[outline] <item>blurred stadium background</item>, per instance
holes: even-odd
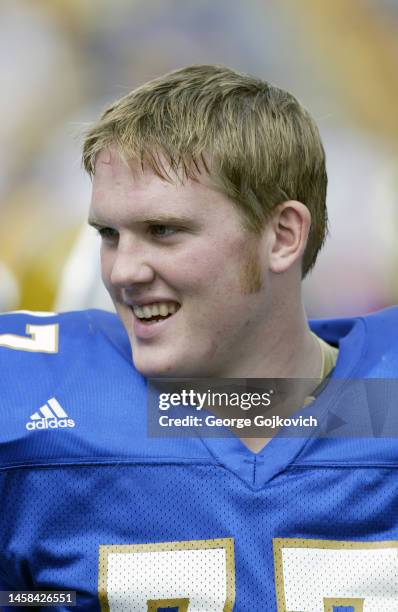
[[[398,200],[397,144],[398,136],[398,0],[189,0],[2,0],[0,7],[0,64],[2,86],[0,136],[2,155],[0,177],[0,310],[17,309],[61,310],[97,306],[111,307],[99,284],[96,237],[84,228],[90,194],[90,182],[80,167],[80,136],[83,126],[96,118],[106,104],[147,80],[168,71],[191,63],[221,63],[259,76],[293,92],[313,114],[320,127],[328,157],[330,236],[315,271],[305,283],[306,306],[310,316],[337,316],[370,311],[398,302]]]

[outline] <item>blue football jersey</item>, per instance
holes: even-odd
[[[56,603],[55,610],[162,612],[398,612],[398,443],[394,437],[300,438],[276,436],[259,454],[252,453],[237,437],[150,438],[147,433],[147,387],[145,379],[133,368],[128,338],[117,316],[94,310],[56,315],[24,313],[0,315],[0,590],[77,591],[77,607]],[[339,347],[339,357],[331,379],[396,379],[398,370],[398,309],[393,308],[368,317],[312,322],[312,330],[326,341]],[[326,386],[310,407],[317,415],[332,400],[334,416],[344,418],[353,406],[345,394],[331,397]]]

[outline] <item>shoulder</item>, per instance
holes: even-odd
[[[365,367],[365,371],[370,372],[371,378],[398,378],[398,307],[392,307],[362,318],[365,332],[365,343],[362,356],[362,362]]]
[[[398,321],[398,306],[394,306],[371,314],[359,316],[331,319],[322,319],[309,321],[313,331],[328,341],[334,343],[338,343],[338,341],[352,333],[356,329],[362,328],[366,334],[374,336],[387,335],[396,332]]]
[[[398,307],[394,306],[369,315],[356,317],[314,321],[310,322],[312,330],[327,342],[339,347],[339,357],[336,368],[337,376],[394,378],[398,378]]]
[[[144,410],[134,410],[134,419],[131,419],[132,408],[146,406],[146,385],[144,379],[135,369],[132,362],[129,341],[119,320],[115,314],[94,310],[60,314],[21,312],[0,315],[0,465],[28,464],[32,462],[47,463],[60,460],[80,461],[84,458],[113,455],[122,444],[121,440],[128,437],[131,445],[132,433],[139,439],[144,431]],[[124,447],[129,448],[127,439]]]
[[[121,389],[124,383],[140,387],[142,378],[133,367],[129,342],[122,325],[116,315],[98,310],[83,311],[57,314],[51,313],[18,312],[0,315],[0,398],[1,420],[10,424],[21,415],[24,420],[45,406],[48,400],[55,398],[60,404],[68,404],[75,397],[75,415],[93,406],[94,401],[88,401],[89,394],[98,403],[101,385],[109,395],[111,377]]]
[[[62,313],[22,311],[0,314],[0,360],[4,361],[15,360],[22,362],[28,360],[38,363],[42,360],[43,355],[53,355],[64,356],[75,348],[85,346],[105,345],[110,343],[121,351],[128,354],[128,340],[120,321],[115,314],[98,310],[88,310]]]
[[[11,312],[0,313],[0,336],[9,333],[14,333],[18,330],[23,330],[28,326],[44,327],[49,326],[62,325],[65,330],[74,333],[86,333],[90,334],[93,330],[99,330],[106,326],[110,326],[117,329],[122,327],[119,319],[116,314],[96,309],[88,310],[58,313],[23,310]],[[5,348],[9,344],[9,348],[19,348],[10,341],[9,343],[3,337],[0,346]]]
[[[361,317],[365,323],[369,331],[392,332],[393,330],[397,336],[398,331],[396,327],[398,323],[398,306],[394,306],[377,312]],[[394,326],[394,329],[391,327]]]
[[[142,457],[169,457],[183,452],[184,446],[173,444],[173,440],[149,439],[147,435],[147,382],[133,365],[129,340],[117,316],[107,312],[92,310],[59,314],[20,312],[0,315],[0,470],[19,467],[87,463],[142,461]],[[199,444],[199,453],[204,454]]]

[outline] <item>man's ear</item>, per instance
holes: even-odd
[[[270,270],[275,273],[281,273],[287,270],[296,262],[301,259],[304,253],[308,238],[311,222],[311,215],[307,207],[300,202],[292,200],[283,203],[277,206],[269,224],[272,238],[269,263]]]

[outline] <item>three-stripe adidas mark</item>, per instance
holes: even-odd
[[[27,430],[42,429],[70,428],[75,427],[75,420],[68,418],[67,414],[55,397],[48,399],[47,403],[40,407],[38,411],[31,415],[30,420],[26,424]]]

